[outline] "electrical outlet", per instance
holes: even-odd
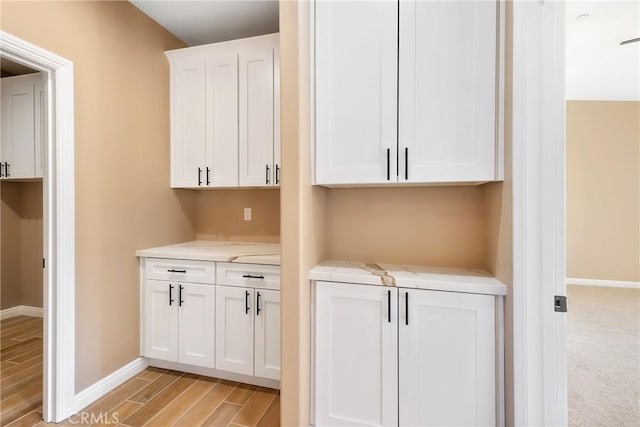
[[[252,219],[252,212],[251,208],[244,208],[244,220],[247,221],[251,221]]]

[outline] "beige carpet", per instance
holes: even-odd
[[[568,327],[567,344],[569,424],[573,426],[640,426],[640,289],[609,288],[580,286],[568,286]]]

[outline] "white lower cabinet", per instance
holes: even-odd
[[[144,322],[145,328],[144,355],[151,358],[205,367],[213,368],[215,359],[215,334],[214,323],[215,285],[172,282],[155,280],[146,280],[144,292]]]
[[[280,291],[241,287],[216,285],[216,368],[235,373],[279,380],[280,376]]]
[[[315,282],[313,362],[314,375],[312,424],[318,426],[389,426],[496,425],[496,377],[495,296],[487,295],[326,282]]]

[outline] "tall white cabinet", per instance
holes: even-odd
[[[314,30],[315,184],[331,186],[346,185],[467,183],[502,180],[502,120],[503,32],[504,6],[502,1],[430,1],[410,0],[391,2],[330,2],[316,1],[312,19]]]
[[[262,36],[170,51],[166,52],[170,64],[171,76],[171,186],[177,188],[261,187],[279,186],[280,148],[279,39],[278,33]]]
[[[0,85],[0,112],[1,116],[0,155],[0,179],[24,179],[41,178],[43,174],[43,141],[45,128],[44,123],[44,87],[42,77],[40,73],[1,78]]]

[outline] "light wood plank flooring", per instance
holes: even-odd
[[[242,426],[275,427],[280,425],[280,391],[190,374],[153,368],[149,368],[117,388],[62,424],[49,424],[41,421],[42,357],[41,320],[39,324],[39,337],[24,333],[28,329],[36,330],[36,322],[27,318],[15,318],[2,321],[2,396],[1,409],[3,426],[30,426],[115,425],[136,427],[141,426]],[[32,355],[32,349],[15,352],[16,345],[35,346],[33,338],[40,338],[40,356]],[[5,346],[11,358],[5,359]],[[24,369],[14,368],[23,362]],[[16,372],[23,372],[18,378]],[[5,383],[5,377],[12,380]],[[19,328],[24,332],[15,333]],[[21,353],[21,357],[13,353]],[[17,327],[22,322],[22,328]]]

